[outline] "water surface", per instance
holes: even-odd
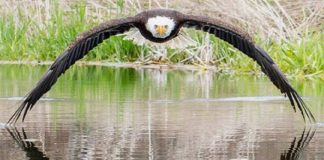
[[[5,123],[17,108],[21,98],[31,89],[46,70],[47,66],[9,65],[1,65],[0,73],[0,158],[6,160],[47,158],[52,159],[209,159],[246,159],[250,160],[297,159],[324,159],[324,82],[319,80],[305,81],[292,80],[292,85],[301,93],[318,121],[318,125],[306,125],[299,112],[294,113],[288,102],[270,82],[267,78],[251,76],[227,76],[206,71],[186,71],[147,69],[129,69],[105,67],[83,66],[72,67],[29,113],[24,123],[19,123],[14,127],[5,127]]]

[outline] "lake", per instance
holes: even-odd
[[[317,120],[317,124],[305,124],[300,113],[294,113],[288,101],[266,77],[252,75],[236,76],[226,75],[209,71],[194,71],[151,69],[118,68],[99,66],[74,66],[61,77],[56,84],[36,105],[29,113],[24,123],[19,122],[14,126],[5,126],[6,122],[17,108],[22,98],[31,89],[46,70],[48,66],[16,65],[1,65],[0,73],[0,159],[8,160],[29,159],[167,159],[269,160],[282,159],[306,159],[315,160],[324,159],[324,82],[320,80],[291,80],[292,84],[303,97]]]

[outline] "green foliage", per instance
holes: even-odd
[[[77,35],[84,31],[93,27],[99,23],[86,19],[86,12],[85,5],[81,3],[80,5],[76,6],[76,12],[70,13],[65,13],[58,5],[54,5],[54,10],[50,16],[50,20],[41,26],[38,22],[32,21],[23,17],[19,17],[18,21],[15,17],[0,17],[0,60],[39,60],[37,61],[53,60],[66,49],[65,48],[75,39]],[[86,59],[87,60],[100,60],[123,61],[127,61],[134,60],[140,54],[140,47],[134,45],[129,41],[124,41],[122,36],[117,36],[111,38],[92,51]],[[19,24],[15,22],[19,21]]]
[[[324,43],[320,43],[324,41],[324,34],[313,33],[311,34],[303,35],[301,40],[293,40],[290,42],[283,41],[279,42],[268,40],[260,40],[260,38],[256,38],[257,40],[257,44],[263,47],[270,55],[283,71],[289,75],[292,75],[298,77],[320,77],[324,78]],[[220,40],[215,40],[215,54],[217,58],[222,60],[218,62],[218,65],[226,69],[228,67],[234,69],[235,72],[245,73],[259,71],[259,67],[256,63],[246,56],[226,43],[220,42]]]

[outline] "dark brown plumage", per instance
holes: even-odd
[[[266,74],[277,88],[288,97],[292,106],[295,111],[297,106],[305,121],[305,115],[313,123],[315,120],[312,114],[297,92],[293,88],[269,55],[265,51],[255,44],[252,38],[247,33],[236,27],[217,19],[188,15],[172,10],[157,9],[157,10],[144,11],[135,16],[122,19],[112,20],[108,22],[100,24],[99,26],[92,29],[81,34],[76,39],[55,61],[49,68],[37,84],[35,88],[28,94],[20,106],[10,119],[8,123],[15,123],[23,112],[22,122],[24,120],[27,113],[41,97],[44,94],[54,85],[60,75],[61,75],[72,65],[78,60],[82,58],[92,49],[109,37],[117,34],[125,32],[134,27],[138,28],[142,35],[147,39],[154,42],[162,43],[176,37],[181,27],[193,28],[207,32],[214,35],[223,40],[229,43],[257,62],[261,67],[262,71]],[[162,16],[169,17],[175,21],[175,26],[170,35],[164,38],[158,38],[145,28],[145,25],[148,19],[157,16]]]

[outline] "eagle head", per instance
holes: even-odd
[[[145,25],[146,29],[150,32],[151,32],[152,36],[156,38],[165,38],[169,36],[174,29],[176,24],[175,25],[175,21],[172,18],[163,16],[154,16],[156,17],[152,17],[148,18],[147,22]]]

